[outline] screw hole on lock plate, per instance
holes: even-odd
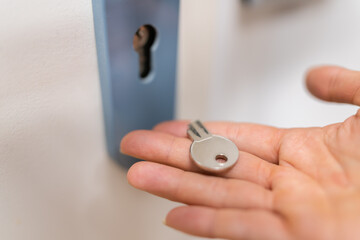
[[[224,154],[220,154],[216,156],[215,159],[217,162],[223,164],[227,162],[228,160],[228,159]]]

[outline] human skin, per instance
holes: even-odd
[[[333,240],[360,239],[360,111],[343,122],[323,127],[288,129],[280,129],[272,127],[252,124],[223,122],[214,122],[204,123],[211,133],[227,137],[237,145],[240,154],[237,164],[229,171],[215,175],[209,175],[200,170],[190,159],[189,150],[191,142],[186,135],[188,121],[177,121],[161,123],[151,131],[140,130],[132,132],[125,136],[121,144],[121,152],[145,160],[132,166],[128,173],[128,181],[134,187],[164,198],[186,204],[170,211],[166,218],[166,224],[170,227],[193,235],[212,238],[241,239],[290,239]],[[326,66],[311,69],[307,75],[307,86],[311,93],[321,99],[328,101],[354,104],[360,107],[360,72],[332,66]]]

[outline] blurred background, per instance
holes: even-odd
[[[0,227],[0,239],[110,239],[198,239],[169,229],[162,224],[167,212],[177,204],[138,191],[129,186],[126,179],[126,171],[114,163],[106,154],[102,109],[93,24],[91,0],[16,0],[0,0]],[[177,98],[177,117],[191,119],[245,121],[287,127],[321,126],[343,120],[356,112],[356,107],[321,102],[310,96],[305,89],[303,77],[309,67],[321,64],[335,64],[360,70],[360,2],[356,0],[294,0],[284,5],[281,0],[267,1],[255,1],[255,5],[244,5],[240,0],[182,0]]]

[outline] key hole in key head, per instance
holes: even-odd
[[[147,24],[140,27],[136,32],[133,39],[133,46],[134,50],[138,53],[139,57],[139,72],[140,78],[144,79],[149,76],[152,70],[152,48],[154,44],[156,41],[157,36],[157,32],[155,28],[151,25]]]
[[[228,159],[224,154],[220,154],[216,156],[215,159],[218,163],[222,163],[223,164],[227,162],[228,160]]]

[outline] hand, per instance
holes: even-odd
[[[240,155],[238,163],[229,171],[215,176],[206,175],[193,164],[189,155],[190,140],[186,136],[187,122],[169,122],[160,124],[152,131],[136,131],[126,135],[121,144],[121,152],[145,160],[136,164],[129,170],[128,181],[137,188],[170,200],[187,204],[173,210],[167,215],[166,225],[193,235],[214,238],[243,239],[307,239],[311,240],[352,239],[360,239],[360,111],[343,122],[320,128],[294,129],[281,129],[251,124],[246,124],[213,122],[205,124],[212,133],[224,136],[235,142],[239,149]],[[310,71],[307,77],[308,88],[314,95],[324,100],[360,105],[360,73],[337,67],[321,67]]]

